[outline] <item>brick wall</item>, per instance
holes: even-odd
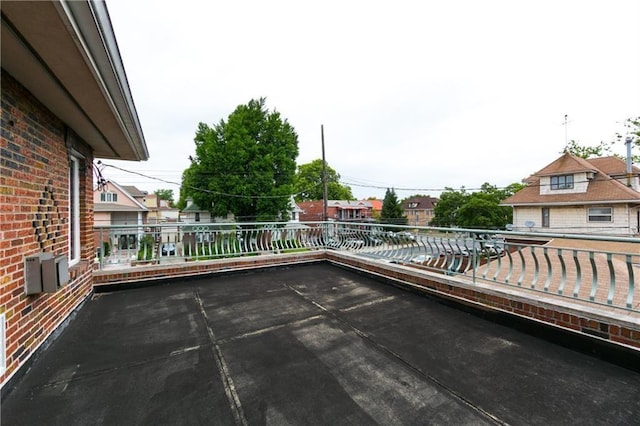
[[[64,123],[46,108],[6,72],[2,69],[1,84],[0,202],[0,313],[5,314],[6,340],[6,369],[0,380],[3,384],[34,351],[68,316],[91,292],[92,284],[93,233],[92,152]],[[55,293],[26,296],[24,292],[24,257],[43,252],[51,252],[55,256],[68,255],[69,227],[69,154],[71,149],[85,157],[80,163],[80,198],[81,262],[70,269],[70,283]]]

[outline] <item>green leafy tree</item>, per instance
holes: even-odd
[[[275,111],[269,111],[265,106],[265,98],[239,105],[229,116],[226,122],[222,120],[212,127],[200,122],[195,137],[195,156],[190,158],[192,164],[183,172],[180,204],[184,206],[186,197],[191,196],[196,204],[202,208],[209,208],[215,216],[224,216],[231,212],[240,221],[287,219],[296,168],[295,160],[298,154],[298,137],[293,127]]]
[[[575,140],[571,140],[565,148],[563,152],[568,152],[571,154],[584,159],[604,156],[610,154],[612,147],[613,143],[601,141],[597,146],[585,146],[581,145],[577,142]]]
[[[512,208],[505,206],[500,206],[500,202],[525,186],[519,183],[514,183],[504,188],[498,188],[485,182],[477,192],[469,193],[463,188],[459,191],[449,188],[441,194],[440,198],[434,209],[435,219],[430,223],[436,226],[492,229],[503,228],[512,221]]]
[[[457,226],[457,218],[459,209],[463,206],[466,201],[468,194],[463,186],[459,191],[449,187],[446,187],[444,192],[442,192],[437,203],[434,208],[434,217],[430,224],[434,226],[447,227]]]
[[[407,219],[402,208],[401,204],[398,199],[394,189],[387,188],[383,202],[380,220],[384,224],[407,225]]]
[[[164,200],[168,201],[170,207],[175,207],[173,190],[169,189],[159,189],[153,192],[155,193],[160,200]]]
[[[575,140],[571,140],[563,152],[568,152],[574,155],[585,159],[590,158],[611,155],[614,145],[625,144],[629,137],[633,148],[640,148],[640,117],[626,119],[624,123],[626,130],[624,133],[616,133],[615,137],[611,141],[607,142],[601,141],[597,146],[586,146],[578,144]],[[632,153],[632,160],[635,164],[640,162],[640,155]],[[620,158],[626,157],[626,155],[612,154]]]
[[[321,159],[316,159],[309,163],[303,164],[298,166],[298,170],[295,176],[294,183],[295,201],[304,201],[319,200],[323,199],[323,183],[322,179],[323,163]],[[326,165],[327,183],[327,194],[328,199],[337,200],[351,200],[355,199],[349,186],[340,184],[340,175],[332,168]]]
[[[626,131],[624,135],[620,133],[616,134],[616,142],[622,143],[626,143],[627,138],[631,138],[630,139],[633,151],[633,147],[640,148],[640,117],[633,118],[629,118],[625,120],[624,124]],[[632,159],[633,163],[640,163],[640,154],[632,154]]]

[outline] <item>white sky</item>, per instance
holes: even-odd
[[[324,124],[326,160],[347,182],[369,186],[351,186],[355,197],[384,196],[385,187],[394,187],[400,199],[418,192],[436,196],[443,187],[476,188],[485,182],[500,186],[519,181],[556,159],[565,145],[564,115],[568,115],[567,137],[587,146],[611,140],[626,118],[640,116],[640,2],[636,0],[474,1],[248,1],[156,1],[106,0],[151,159],[141,163],[105,160],[103,162],[177,183],[195,150],[193,139],[199,121],[213,125],[250,100],[266,96],[268,109],[276,109],[295,129],[299,138],[299,165],[321,157],[320,125]],[[177,199],[179,187],[106,168],[103,175],[123,185],[135,185],[144,190],[173,189]],[[623,155],[624,147],[620,144],[615,151]]]

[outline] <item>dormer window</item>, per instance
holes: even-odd
[[[556,176],[551,176],[551,190],[573,189],[574,183],[573,175],[560,175]]]
[[[418,207],[418,203],[416,202],[412,202],[410,203],[409,204],[409,208],[413,209]]]
[[[100,195],[100,201],[103,202],[117,202],[117,193],[109,192],[102,192]]]

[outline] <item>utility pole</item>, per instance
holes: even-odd
[[[323,193],[323,221],[326,222],[328,218],[328,193],[327,186],[326,167],[325,150],[323,125],[321,125],[321,131],[322,153],[322,158],[323,166],[322,171]]]

